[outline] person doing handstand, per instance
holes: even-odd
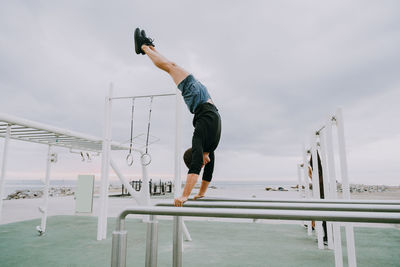
[[[182,195],[174,200],[174,205],[180,207],[187,201],[203,167],[204,169],[200,190],[194,199],[204,197],[213,174],[215,160],[215,156],[214,152],[218,146],[221,134],[221,119],[217,109],[212,100],[206,87],[202,84],[191,74],[181,67],[166,58],[156,50],[152,39],[147,37],[145,31],[136,28],[134,35],[135,45],[135,50],[137,54],[146,54],[157,67],[165,71],[170,75],[180,91],[189,110],[194,116],[193,121],[194,131],[192,139],[192,146],[184,154],[184,160],[186,165],[189,169],[184,189]]]

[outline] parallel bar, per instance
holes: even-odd
[[[177,94],[175,93],[170,93],[168,94],[162,94],[146,95],[134,96],[118,97],[114,97],[110,98],[111,100],[122,99],[133,99],[142,98],[155,97],[172,96]]]
[[[125,267],[126,259],[126,242],[125,219],[127,215],[132,214],[164,215],[171,216],[183,216],[206,217],[233,218],[268,219],[293,220],[337,221],[350,222],[386,223],[400,223],[400,213],[387,213],[379,212],[375,213],[367,212],[349,212],[327,211],[315,211],[271,210],[237,209],[221,209],[217,208],[213,209],[204,208],[168,207],[132,207],[121,212],[117,219],[116,228],[113,235],[112,260],[112,267],[118,266]],[[180,266],[181,262],[173,262],[174,267]]]
[[[233,202],[235,203],[227,202],[186,202],[183,207],[196,207],[219,208],[225,208],[248,209],[267,209],[290,210],[309,210],[332,211],[342,211],[365,212],[387,212],[400,213],[400,205],[372,205],[350,204],[331,204],[293,203],[249,203]],[[154,206],[171,207],[175,206],[171,203],[158,203]]]
[[[138,207],[140,206],[127,209],[121,212],[117,219],[116,231],[124,230],[125,217],[130,214],[141,214],[154,215],[177,216],[206,217],[233,218],[267,219],[292,220],[311,220],[320,221],[324,220],[328,221],[351,222],[380,223],[400,224],[400,213],[368,212],[326,211],[282,210],[266,210],[244,209],[225,209],[219,208],[211,209],[207,208],[165,207]]]
[[[273,202],[282,203],[315,203],[338,204],[364,204],[385,205],[400,205],[400,200],[356,200],[352,199],[350,200],[328,199],[319,200],[311,199],[274,199],[240,198],[228,198],[208,197],[204,197],[206,198],[201,198],[194,201],[209,201],[216,202],[214,201],[229,202],[270,202],[275,203]],[[189,202],[194,200],[188,199]]]

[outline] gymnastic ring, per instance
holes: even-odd
[[[131,153],[127,155],[126,159],[128,166],[132,166],[133,164],[133,157]]]
[[[152,160],[151,156],[149,155],[151,154],[145,153],[143,154],[142,154],[141,158],[141,162],[143,166],[146,166],[150,164]]]

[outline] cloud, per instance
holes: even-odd
[[[42,1],[22,2],[2,2],[0,8],[0,69],[1,111],[26,118],[98,136],[102,136],[104,100],[111,81],[116,96],[174,92],[176,88],[168,75],[155,68],[147,57],[133,53],[133,29],[140,25],[155,41],[156,47],[169,58],[190,71],[207,86],[221,114],[223,131],[218,153],[221,159],[217,176],[227,177],[240,172],[231,170],[231,166],[252,166],[251,176],[263,179],[296,178],[296,159],[301,160],[301,144],[339,105],[344,108],[347,141],[350,153],[357,155],[378,142],[386,144],[379,153],[392,156],[394,147],[389,145],[399,133],[396,118],[400,117],[395,101],[398,97],[399,87],[398,69],[400,64],[399,3],[395,1],[376,2],[370,1],[341,1],[318,3],[314,1],[247,2],[231,1],[167,1],[115,1],[111,4],[105,1],[55,2]],[[171,163],[168,152],[173,149],[174,131],[174,98],[155,100],[151,132],[162,140],[151,148],[162,163],[154,162],[154,173],[166,173]],[[113,135],[115,140],[124,141],[129,140],[131,101],[120,100],[113,105]],[[135,134],[146,132],[148,101],[136,101],[135,118]],[[184,118],[183,142],[185,147],[190,146],[192,133],[191,116],[185,109]],[[377,165],[382,174],[394,180],[395,164],[390,162]],[[353,158],[355,173],[363,173],[361,168],[364,157]],[[75,166],[72,160],[67,166]],[[270,166],[262,162],[274,162]],[[26,164],[27,170],[34,165]]]

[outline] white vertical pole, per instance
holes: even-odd
[[[113,86],[114,85],[110,84],[109,93],[105,100],[105,106],[104,127],[102,147],[102,162],[101,177],[100,200],[98,222],[97,240],[101,240],[106,238],[107,224],[107,210],[109,177],[110,155],[111,131],[111,122],[112,96]]]
[[[330,189],[329,180],[330,182],[329,175],[328,166],[326,156],[326,151],[325,136],[324,131],[319,132],[320,140],[320,152],[319,150],[323,171],[323,183],[324,197],[325,199],[329,198],[329,187]],[[326,226],[328,243],[328,247],[329,249],[333,249],[334,247],[333,242],[332,223],[330,222],[326,222]]]
[[[147,167],[144,163],[143,161],[142,163],[142,178],[143,182],[142,186],[140,199],[141,205],[146,205],[146,206],[150,205],[150,194],[149,181]],[[143,156],[142,158],[141,156],[142,160],[144,160]]]
[[[303,145],[302,149],[303,153],[302,153],[303,158],[304,166],[303,165],[304,176],[305,194],[306,198],[311,198],[311,196],[309,188],[308,169],[308,162],[307,158],[306,151],[304,144]],[[308,236],[311,236],[312,234],[312,226],[311,221],[307,221],[307,230]]]
[[[182,98],[180,93],[177,89],[176,100],[176,114],[175,123],[176,127],[175,138],[175,170],[174,193],[174,198],[180,197],[182,184],[181,181],[181,170],[180,165],[181,163],[180,158],[182,142],[181,144],[182,135],[181,137],[182,115]],[[182,267],[182,242],[183,244],[182,235],[182,217],[175,216],[173,222],[173,267]]]
[[[11,134],[11,125],[8,125],[7,127],[5,139],[4,143],[3,154],[2,165],[0,181],[0,221],[1,223],[2,215],[2,210],[3,200],[4,188],[6,171],[8,155],[8,147]]]
[[[332,117],[330,116],[326,124],[325,133],[326,133],[325,137],[326,145],[326,161],[328,166],[329,178],[330,179],[329,184],[329,192],[328,199],[337,199],[337,193],[336,176],[334,154],[333,150],[332,125]],[[342,246],[340,228],[340,224],[336,222],[333,223],[333,237],[334,245],[335,267],[343,267],[343,263]]]
[[[345,199],[350,199],[350,194],[348,174],[347,158],[346,153],[344,133],[344,125],[342,113],[342,109],[338,109],[335,116],[336,120],[337,129],[338,137],[340,167],[341,171],[342,179],[342,183],[343,195]],[[345,227],[346,231],[346,241],[348,253],[348,263],[349,267],[353,267],[357,266],[356,260],[356,256],[354,235],[353,224],[347,223]]]
[[[302,184],[301,179],[302,181],[301,176],[301,164],[298,164],[297,167],[298,184],[298,188],[299,198],[303,197],[302,196]]]
[[[319,176],[317,150],[316,145],[317,139],[317,135],[314,133],[311,137],[311,149],[313,168],[312,174],[313,194],[313,198],[318,199],[320,199]],[[318,248],[320,249],[324,249],[323,238],[323,234],[322,223],[321,221],[315,221],[317,234]]]
[[[43,233],[46,231],[46,225],[48,210],[49,194],[50,174],[51,164],[51,160],[52,146],[50,145],[49,144],[48,149],[46,167],[45,186],[44,184],[43,194],[44,204],[40,209],[42,213],[40,232]]]

